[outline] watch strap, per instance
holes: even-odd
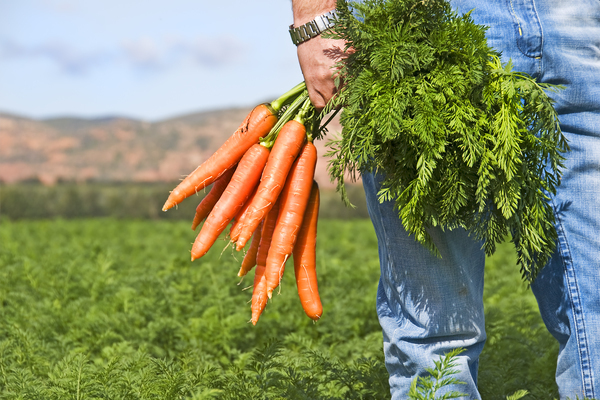
[[[337,13],[336,9],[318,16],[314,19],[298,27],[290,26],[289,30],[292,41],[296,46],[312,38],[333,27],[337,20]]]

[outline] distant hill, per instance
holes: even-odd
[[[87,119],[72,117],[63,117],[38,120],[0,112],[0,183],[8,184],[26,181],[39,181],[50,186],[58,181],[81,182],[91,181],[110,182],[160,182],[177,180],[189,173],[210,156],[236,129],[250,110],[249,108],[234,108],[188,114],[156,122],[147,122],[120,116],[111,116]],[[318,144],[321,156],[318,166],[317,179],[322,186],[331,186],[327,173],[327,161],[323,159],[324,143]],[[330,132],[340,131],[339,124],[335,121],[330,126]]]

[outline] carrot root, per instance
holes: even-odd
[[[263,146],[256,144],[249,149],[240,162],[228,185],[223,194],[207,218],[194,243],[192,249],[192,261],[201,257],[207,252],[232,219],[236,216],[239,211],[250,196],[253,189],[259,181],[262,170],[269,156],[269,150]]]
[[[268,298],[267,291],[266,277],[264,275],[266,262],[273,232],[274,231],[279,211],[279,203],[276,203],[268,214],[262,225],[261,238],[259,245],[256,262],[257,264],[255,271],[254,284],[251,307],[252,315],[252,323],[255,325],[264,309]]]
[[[196,208],[195,215],[190,229],[195,230],[200,223],[207,217],[227,187],[236,168],[232,168],[227,171],[218,179],[214,183],[210,191],[202,200]]]
[[[298,157],[291,168],[284,188],[280,197],[281,204],[278,218],[267,260],[265,274],[267,278],[267,289],[269,298],[271,298],[273,290],[279,286],[284,273],[286,261],[292,254],[304,217],[305,211],[309,202],[317,159],[317,152],[315,147],[311,142],[307,142],[303,147]]]
[[[291,120],[286,123],[281,130],[272,150],[264,170],[257,192],[249,208],[247,216],[241,221],[242,227],[236,243],[236,249],[239,251],[243,248],[257,227],[267,214],[278,198],[285,184],[286,179],[294,161],[301,149],[306,136],[306,129],[302,124],[295,120]]]
[[[261,238],[261,229],[260,225],[259,228],[254,234],[252,240],[251,245],[248,251],[245,255],[238,273],[238,276],[241,277],[245,276],[250,270],[256,266],[257,260],[257,256],[260,242]]]
[[[277,121],[277,117],[271,107],[265,104],[262,104],[255,107],[247,116],[240,126],[228,140],[207,160],[198,167],[179,184],[170,194],[162,209],[164,212],[180,203],[186,198],[214,182],[217,179],[227,170],[240,161],[248,149],[255,144],[257,144],[260,138],[268,134]]]
[[[314,320],[318,320],[323,315],[323,309],[318,290],[318,286],[316,270],[316,250],[317,224],[320,198],[319,193],[318,186],[315,181],[313,186],[301,229],[293,253],[295,274],[299,297],[303,308],[307,316]]]

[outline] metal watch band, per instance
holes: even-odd
[[[318,16],[313,20],[298,27],[291,25],[289,30],[292,41],[296,46],[312,38],[333,27],[337,20],[337,13],[336,9]]]

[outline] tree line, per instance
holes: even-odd
[[[187,199],[175,209],[165,212],[160,211],[170,191],[177,183],[143,183],[127,182],[85,183],[81,184],[66,182],[48,186],[33,182],[15,184],[0,185],[0,218],[13,220],[26,219],[108,217],[119,218],[150,219],[187,219],[191,222],[197,205],[205,193],[199,193],[196,198]],[[345,207],[341,201],[339,194],[332,189],[322,189],[320,214],[321,218],[349,219],[368,218],[368,214],[364,194],[361,185],[348,185],[349,198],[356,207]]]

